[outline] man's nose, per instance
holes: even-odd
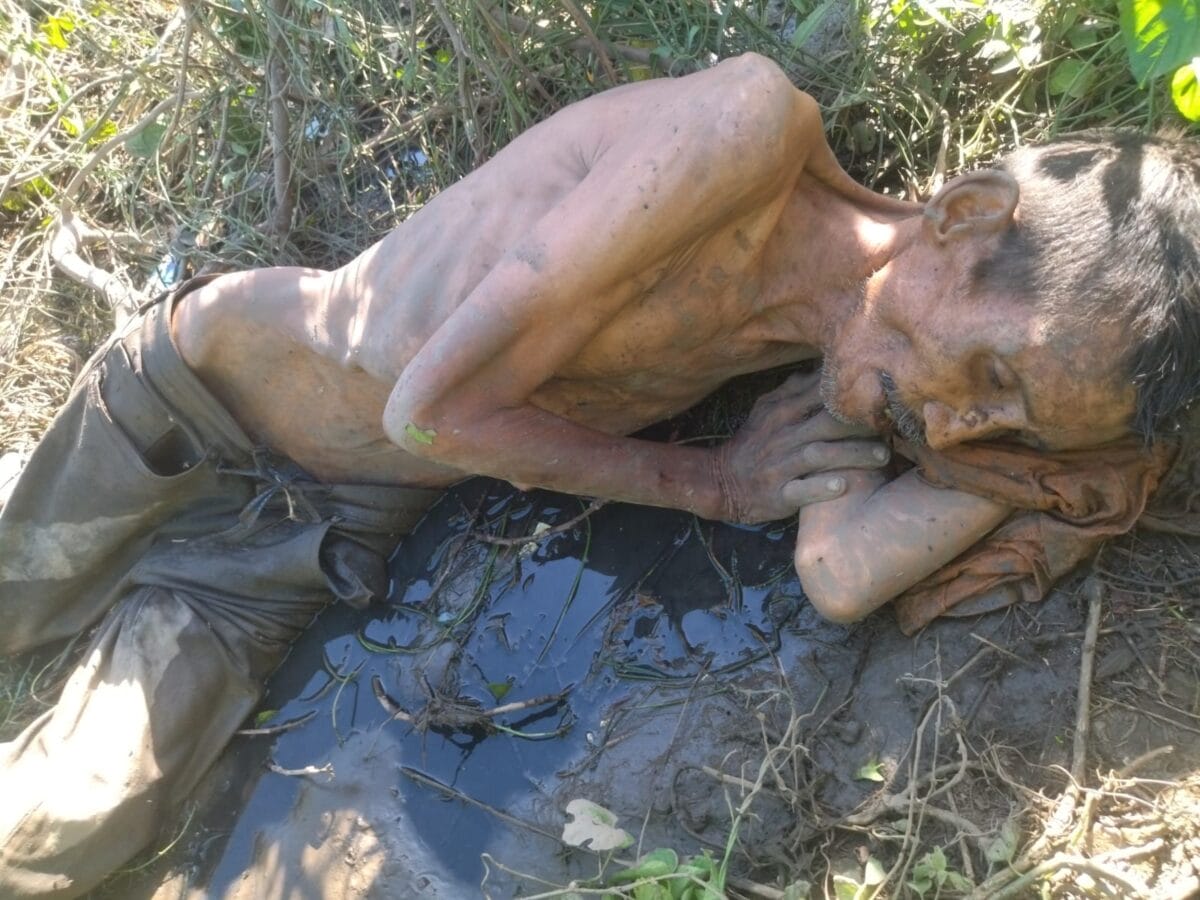
[[[922,412],[925,424],[926,441],[934,450],[941,450],[954,445],[981,438],[995,428],[988,415],[977,408],[973,407],[961,412],[945,404],[935,401],[925,402]]]

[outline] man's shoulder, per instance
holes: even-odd
[[[819,107],[812,97],[795,87],[785,72],[773,61],[757,54],[748,53],[724,61],[713,69],[713,98],[719,106],[719,113],[711,123],[714,144],[733,154],[743,167],[790,168],[807,156],[806,148],[824,139]]]
[[[738,56],[725,59],[709,70],[714,77],[731,86],[755,91],[755,96],[764,96],[771,97],[778,95],[790,97],[797,94],[806,96],[794,86],[785,72],[776,62],[760,54],[748,52]]]
[[[683,77],[655,79],[629,84],[603,92],[560,111],[537,129],[536,141],[527,139],[542,149],[569,150],[572,155],[594,160],[602,151],[621,146],[626,153],[643,151],[656,157],[668,146],[677,165],[692,158],[714,164],[723,160],[742,169],[767,167],[803,156],[804,146],[818,139],[822,132],[820,112],[814,99],[794,86],[785,72],[773,60],[755,53],[745,53]]]

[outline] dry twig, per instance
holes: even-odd
[[[579,514],[568,520],[552,527],[540,533],[517,537],[495,536],[476,531],[473,536],[482,543],[503,546],[523,546],[529,543],[540,543],[556,535],[570,530],[609,502],[601,499],[593,499],[589,505]]]
[[[291,230],[294,206],[290,149],[290,125],[286,93],[289,74],[283,57],[284,41],[282,23],[286,21],[288,0],[270,0],[267,22],[270,47],[266,65],[269,117],[269,136],[272,155],[274,194],[274,207],[269,226],[276,239],[280,244],[288,238]]]
[[[274,736],[294,730],[318,715],[315,709],[300,716],[275,725],[257,728],[240,729],[234,733],[239,736]]]
[[[334,772],[331,762],[318,767],[311,765],[292,769],[281,767],[273,760],[268,760],[266,766],[271,772],[288,777],[314,777],[318,775],[327,775],[331,780],[334,776]]]

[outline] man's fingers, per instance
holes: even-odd
[[[782,490],[783,499],[788,505],[798,509],[810,504],[834,499],[842,495],[846,489],[846,478],[836,475],[815,475],[805,478],[792,480],[785,484]]]
[[[787,378],[783,383],[768,393],[761,396],[757,402],[758,405],[773,406],[783,403],[792,403],[797,399],[809,394],[814,394],[819,382],[819,375],[815,373],[795,373]]]
[[[799,396],[810,392],[819,387],[820,377],[819,371],[810,373],[793,373],[775,390],[782,396]]]
[[[799,444],[817,441],[840,441],[849,438],[878,438],[878,434],[868,426],[857,424],[845,424],[835,419],[827,411],[823,410],[797,425],[794,436]]]
[[[806,443],[799,449],[798,456],[800,472],[806,474],[839,469],[875,469],[884,465],[890,460],[890,453],[887,447],[876,441],[848,440],[838,440],[826,442],[818,441]]]
[[[834,418],[823,406],[818,391],[809,392],[799,392],[776,397],[768,395],[760,400],[756,410],[768,414],[764,422],[777,429],[793,429],[797,439],[804,441],[837,440],[855,437],[877,437],[877,432],[869,426],[857,423],[844,423]]]

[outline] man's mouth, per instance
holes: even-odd
[[[891,429],[909,443],[920,444],[925,443],[925,431],[924,422],[918,414],[901,400],[894,378],[887,371],[880,371],[879,378],[884,398],[884,407],[881,413]]]

